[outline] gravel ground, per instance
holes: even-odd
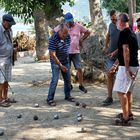
[[[48,62],[34,62],[33,58],[29,57],[24,58],[19,58],[19,59],[13,69],[13,80],[10,84],[14,92],[13,96],[9,90],[9,96],[14,99],[18,101],[18,102],[7,108],[0,107],[0,132],[4,130],[4,135],[0,136],[0,140],[99,140],[103,139],[112,140],[139,140],[140,138],[139,127],[140,129],[140,95],[139,93],[140,89],[139,85],[140,81],[140,73],[138,76],[137,83],[135,87],[134,93],[134,97],[133,112],[135,116],[135,120],[133,121],[131,126],[127,127],[121,126],[116,126],[112,125],[112,121],[115,115],[121,111],[119,100],[114,92],[114,104],[110,106],[106,107],[102,107],[102,102],[106,97],[106,85],[102,84],[86,84],[88,91],[87,95],[80,92],[78,88],[78,84],[74,84],[74,89],[72,90],[72,94],[80,104],[80,106],[76,106],[75,103],[70,103],[64,100],[63,89],[63,81],[60,80],[57,88],[56,93],[55,99],[57,103],[57,107],[51,107],[46,104],[46,100],[50,79],[51,78],[50,63]],[[79,113],[83,116],[80,122],[77,121],[77,116]],[[81,107],[82,103],[84,103],[88,106],[85,108]],[[33,117],[36,115],[38,116],[38,120],[34,121]],[[54,119],[54,115],[58,115],[59,119]],[[39,107],[34,107],[35,104],[39,104]],[[17,117],[21,114],[21,118]]]

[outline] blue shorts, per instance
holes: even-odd
[[[116,60],[114,60],[107,58],[106,61],[106,66],[105,64],[106,68],[107,71],[112,67]]]
[[[75,54],[69,54],[69,59],[70,65],[71,67],[71,62],[72,62],[76,70],[81,69],[81,58],[79,53]]]

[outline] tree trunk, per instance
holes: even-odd
[[[86,40],[83,45],[84,46],[81,52],[82,52],[81,55],[83,59],[84,64],[86,67],[85,72],[84,70],[85,76],[85,80],[86,78],[86,77],[91,78],[92,81],[98,80],[100,81],[104,81],[105,79],[105,77],[103,73],[104,67],[105,62],[104,64],[105,58],[103,52],[103,48],[105,45],[105,40],[106,28],[107,30],[105,23],[104,23],[101,9],[100,0],[89,0],[90,10],[91,20],[93,24],[92,23],[91,33],[90,37],[87,39]]]
[[[59,7],[55,7],[55,4],[54,7],[53,6],[51,10],[48,14],[47,12],[42,10],[42,11],[40,10],[35,12],[34,16],[35,22],[36,39],[36,53],[38,60],[44,60],[48,59],[48,39],[50,35],[49,32],[49,27],[53,28],[58,24],[60,24],[60,22],[62,19],[63,11],[61,10],[61,6]]]
[[[44,11],[38,10],[40,11],[36,11],[34,14],[34,18],[35,22],[34,21],[35,25],[36,37],[36,53],[38,60],[43,60],[47,59],[48,55],[47,57],[48,40],[47,24],[47,20],[46,20]]]
[[[129,23],[131,27],[132,25],[132,16],[134,12],[134,8],[133,10],[134,6],[133,8],[134,4],[133,6],[133,0],[128,0],[128,4],[129,12],[129,20],[130,18]]]
[[[136,13],[136,0],[133,0],[133,13]]]

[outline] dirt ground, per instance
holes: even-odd
[[[51,107],[46,104],[46,99],[50,80],[51,76],[50,66],[49,62],[34,62],[33,58],[29,57],[24,58],[20,58],[16,63],[13,69],[13,80],[10,84],[14,92],[13,96],[9,90],[9,96],[17,100],[18,102],[7,108],[0,107],[0,131],[3,130],[5,135],[0,136],[0,140],[103,140],[140,140],[140,86],[139,88],[140,80],[140,73],[138,76],[137,83],[135,87],[134,93],[134,97],[133,112],[136,120],[132,121],[132,125],[128,127],[120,126],[116,126],[112,125],[112,121],[115,115],[121,111],[119,101],[115,92],[113,95],[114,99],[114,104],[110,106],[104,107],[102,106],[102,102],[106,97],[107,90],[106,89],[106,85],[100,84],[86,84],[87,90],[88,88],[88,93],[84,94],[78,90],[78,84],[74,84],[74,89],[72,90],[72,94],[79,102],[88,104],[86,108],[82,108],[82,106],[76,106],[75,103],[70,103],[64,100],[63,87],[63,83],[64,82],[60,81],[56,91],[55,99],[57,103],[57,107]],[[83,118],[81,122],[77,122],[77,116],[78,112],[82,114]],[[34,115],[37,115],[39,119],[36,121],[33,120]],[[59,119],[54,119],[54,115],[59,115]],[[35,103],[39,104],[39,107],[34,107]],[[20,118],[16,118],[20,114],[23,116]]]

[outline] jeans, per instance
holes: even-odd
[[[111,66],[112,67],[116,60],[114,60],[107,58],[106,63],[106,67],[107,71],[110,70]]]
[[[50,85],[48,94],[47,101],[54,100],[55,91],[56,89],[59,78],[60,71],[61,71],[64,81],[64,88],[65,98],[71,97],[70,96],[70,90],[71,92],[70,84],[71,86],[70,77],[70,70],[69,63],[65,64],[62,64],[69,69],[68,70],[67,72],[63,72],[58,65],[57,65],[53,63],[51,65],[52,72],[52,76]]]

